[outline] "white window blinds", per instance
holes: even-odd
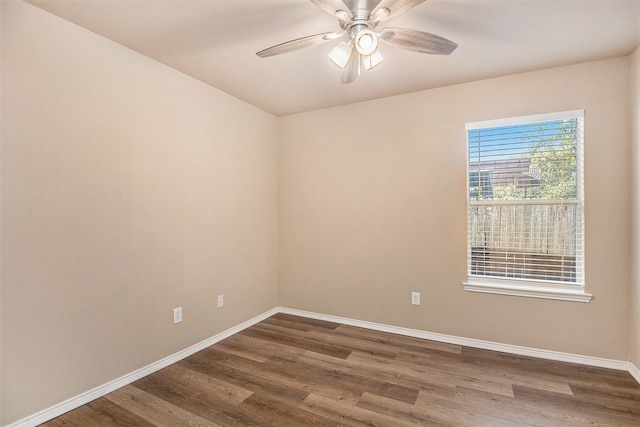
[[[467,124],[468,148],[468,278],[487,278],[526,284],[538,283],[582,290],[584,285],[583,168],[582,154],[583,144],[583,111],[567,112]]]

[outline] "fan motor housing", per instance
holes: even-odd
[[[355,17],[357,11],[371,11],[379,4],[381,0],[343,0],[344,4],[347,6]]]

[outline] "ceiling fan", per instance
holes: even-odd
[[[379,42],[422,53],[446,55],[450,54],[457,48],[457,44],[440,36],[416,30],[392,27],[377,29],[380,24],[424,2],[424,0],[310,0],[315,4],[337,19],[342,31],[317,34],[288,41],[255,53],[261,58],[282,54],[334,40],[341,40],[328,56],[335,64],[344,70],[341,78],[343,85],[353,82],[363,69],[368,70],[381,63],[383,59],[379,49]]]

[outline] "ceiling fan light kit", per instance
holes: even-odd
[[[363,69],[369,70],[380,64],[384,59],[379,48],[379,42],[421,53],[447,55],[451,53],[457,48],[457,44],[440,36],[416,30],[401,28],[384,28],[378,31],[376,29],[378,25],[422,3],[425,0],[310,0],[337,19],[342,30],[341,32],[330,32],[308,36],[282,43],[256,53],[260,57],[269,57],[320,44],[332,40],[345,39],[349,41],[342,41],[329,53],[329,59],[337,66],[343,70],[341,81],[345,84],[353,82]]]
[[[357,50],[360,55],[371,55],[377,48],[378,43],[377,36],[371,30],[365,29],[357,33],[355,37],[355,42]]]
[[[380,64],[383,60],[384,59],[381,53],[380,53],[379,49],[376,49],[372,54],[365,56],[361,57],[366,70],[369,70]]]
[[[352,52],[352,46],[350,42],[341,42],[330,52],[329,57],[334,64],[343,70],[345,68],[351,56]]]

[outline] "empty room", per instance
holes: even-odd
[[[640,426],[640,0],[0,0],[0,425],[7,426],[499,426]]]

